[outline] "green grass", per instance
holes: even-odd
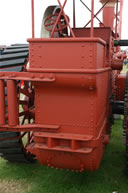
[[[128,69],[126,65],[123,65],[123,69],[122,69],[121,73],[126,73],[124,72],[128,71]]]
[[[111,141],[106,150],[100,167],[98,171],[94,172],[90,172],[76,173],[69,171],[52,169],[45,166],[41,166],[37,163],[32,165],[16,164],[11,164],[1,159],[0,162],[0,193],[59,193],[111,193],[115,191],[119,193],[128,193],[128,178],[124,175],[123,171],[125,163],[125,148],[122,142],[122,121],[116,120],[111,137]],[[4,187],[7,187],[5,192]],[[13,190],[11,189],[13,185]]]

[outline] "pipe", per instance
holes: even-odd
[[[75,7],[75,0],[73,0],[73,28],[77,27],[76,26],[76,20]]]
[[[35,36],[34,25],[35,25],[34,20],[34,0],[31,0],[32,10],[32,38],[36,37]]]
[[[91,30],[90,37],[93,37],[94,35],[94,31],[93,27],[94,23],[94,0],[92,0],[91,3]]]
[[[5,90],[4,85],[4,80],[0,80],[0,125],[4,125],[5,123],[5,95],[4,88]]]
[[[8,122],[9,126],[14,126],[19,124],[19,118],[18,109],[17,94],[17,90],[16,81],[14,80],[7,80],[7,91],[8,107]]]
[[[120,46],[128,46],[128,40],[114,40],[114,45],[115,47]]]
[[[115,33],[115,37],[117,40],[118,34],[118,28],[117,30],[118,26],[118,0],[117,0],[116,9],[116,20]]]

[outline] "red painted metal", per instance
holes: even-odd
[[[3,80],[1,79],[6,80],[4,79],[8,80],[6,79],[17,80],[22,80],[26,81],[28,80],[32,82],[45,82],[50,83],[55,81],[55,77],[54,74],[48,73],[43,73],[45,74],[40,73],[36,73],[20,72],[14,72],[12,75],[12,72],[4,72],[6,73],[0,72],[0,79]],[[25,95],[27,94],[24,90]]]
[[[117,19],[119,19],[118,23],[119,29],[119,38],[121,38],[122,30],[122,19],[123,9],[124,1],[122,0],[118,1],[120,2],[120,9],[118,13],[119,14],[119,18]]]
[[[18,132],[25,131],[27,132],[32,131],[39,131],[52,132],[50,131],[54,132],[60,128],[60,127],[59,125],[55,125],[39,124],[32,124],[20,125],[16,124],[18,125],[12,127],[12,125],[1,125],[0,127],[0,131],[14,131]]]
[[[113,31],[114,14],[114,7],[106,7],[105,9],[104,7],[103,16],[104,24],[106,27],[110,27]]]
[[[1,108],[0,113],[0,125],[4,125],[5,123],[5,96],[4,85],[4,81],[2,80],[0,80],[0,102],[1,100],[0,105],[0,110]]]
[[[124,73],[122,73],[117,77],[116,82],[116,99],[120,101],[123,101],[124,100],[125,88],[126,74]]]
[[[73,0],[73,28],[77,27],[76,26],[76,13],[75,8],[76,10],[75,0]]]
[[[94,35],[94,30],[93,32],[94,28],[93,30],[94,24],[94,16],[93,18],[94,12],[94,0],[92,0],[91,5],[92,6],[91,9],[91,28],[90,37],[93,37]]]
[[[117,28],[118,22],[116,22],[116,28],[113,28],[115,0],[110,1],[100,0],[103,4],[100,10],[95,15],[94,10],[94,0],[91,1],[91,13],[91,19],[85,27],[91,22],[91,28],[76,28],[75,1],[73,1],[73,28],[69,25],[69,20],[64,11],[67,1],[65,0],[62,5],[60,0],[57,1],[61,9],[53,23],[47,24],[52,26],[50,38],[34,38],[34,0],[32,0],[32,38],[28,39],[29,45],[29,68],[24,72],[0,72],[0,107],[2,110],[0,113],[0,131],[9,131],[24,132],[21,137],[28,133],[28,141],[26,145],[27,150],[35,155],[41,164],[47,165],[51,167],[71,169],[77,171],[90,170],[92,171],[98,169],[106,146],[109,142],[109,135],[111,128],[110,119],[112,115],[112,107],[110,99],[117,100],[123,100],[125,87],[125,75],[119,74],[122,67],[122,59],[115,50],[113,41],[121,31],[117,32]],[[63,29],[56,30],[62,15],[65,20],[65,27],[69,28],[70,33],[67,37],[61,36],[54,39],[54,32],[59,32]],[[5,108],[4,83],[3,79],[7,81],[8,119],[8,124],[5,123]],[[20,92],[26,96],[22,102],[17,96],[17,80],[24,80],[24,85],[20,88]],[[94,26],[94,18],[98,18],[97,16],[103,9],[103,24],[96,28]],[[23,111],[18,113],[18,104],[22,104]],[[19,121],[20,116],[24,116],[20,125]],[[34,117],[34,121],[31,125],[30,119]],[[26,118],[29,124],[24,124]],[[45,21],[52,17],[50,14]],[[28,86],[28,80],[31,86]],[[117,12],[116,19],[117,21]]]
[[[107,88],[104,84],[104,82],[109,82],[110,68],[105,68],[105,48],[106,44],[103,40],[96,38],[77,38],[72,39],[54,39],[50,40],[46,39],[29,39],[30,49],[30,66],[29,71],[37,71],[47,72],[47,71],[55,73],[56,81],[51,85],[45,84],[35,85],[35,120],[37,124],[44,123],[57,124],[61,125],[60,130],[57,131],[58,140],[48,136],[43,139],[46,134],[42,133],[39,138],[34,134],[35,145],[31,146],[28,146],[28,150],[35,153],[40,163],[47,164],[47,157],[50,157],[49,164],[54,167],[70,168],[81,171],[82,170],[81,165],[82,163],[83,169],[93,170],[99,167],[103,151],[100,150],[105,147],[104,141],[101,136],[105,131],[107,121],[105,117],[107,116],[109,107],[101,114],[98,108],[99,104],[95,96],[101,97],[99,100],[100,105],[107,104],[108,97],[107,92]],[[99,136],[99,141],[100,147],[91,147],[86,144],[86,142],[81,142],[77,139],[72,139],[73,135],[78,135],[86,137],[87,135],[91,135],[94,140]],[[47,63],[44,62],[43,58],[36,55],[36,50],[40,47],[39,55],[44,52],[47,59]],[[88,163],[89,158],[94,162],[92,167]],[[78,159],[75,157],[79,157],[77,162],[73,164],[73,159]],[[95,160],[95,154],[99,154],[99,158]],[[69,49],[73,50],[73,58],[72,56]],[[45,141],[44,144],[41,143],[40,138]],[[60,161],[66,159],[68,159],[68,162],[64,162]],[[57,156],[56,162],[52,157]],[[59,138],[64,134],[64,139]],[[53,50],[52,47],[56,47],[56,50]],[[71,139],[67,138],[70,134]],[[100,53],[100,58],[98,57],[98,53]],[[33,61],[38,61],[37,63],[33,63]],[[44,157],[40,156],[45,153]],[[61,58],[63,53],[63,61]],[[94,109],[98,111],[94,113]],[[62,160],[58,160],[59,156]],[[82,160],[80,165],[79,160]],[[62,65],[60,67],[60,60]],[[42,91],[42,86],[43,88],[43,94]],[[77,95],[75,94],[77,90]]]
[[[117,40],[118,35],[118,33],[117,35],[118,29],[117,30],[118,26],[117,23],[118,25],[118,6],[119,4],[117,0],[116,8],[116,12],[115,17],[116,17],[116,21],[115,34]]]
[[[7,80],[7,90],[8,106],[8,122],[9,126],[14,126],[19,124],[18,115],[18,107],[17,94],[17,90],[16,81],[14,80]]]
[[[34,30],[35,25],[34,18],[34,0],[31,0],[32,10],[32,38],[34,38],[35,34],[35,28]]]
[[[111,66],[112,64],[112,70],[117,70],[121,71],[123,67],[123,60],[119,59],[113,59],[112,62]]]

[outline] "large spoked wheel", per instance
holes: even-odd
[[[41,27],[41,37],[44,38],[49,38],[51,34],[51,32],[56,22],[56,20],[60,11],[61,10],[59,6],[49,6],[46,10],[43,17]],[[56,27],[55,31],[53,35],[54,38],[63,37],[69,36],[68,35],[68,29],[67,24],[63,15],[64,14],[62,14],[58,23]],[[69,19],[67,15],[68,21]]]
[[[34,87],[30,84],[32,83],[27,81],[22,83],[20,83],[20,87],[18,96],[19,102],[19,121],[20,125],[30,124],[34,123],[35,119],[35,115],[34,110],[35,106],[34,105],[34,98],[35,94],[34,91]],[[20,133],[20,138],[21,136],[22,141],[25,151],[28,156],[30,161],[33,161],[34,155],[33,155],[26,151],[27,146],[33,142],[33,132],[22,132],[24,133]]]
[[[52,32],[52,30],[56,22],[57,18],[59,14],[56,13],[56,14],[51,15],[45,19],[44,24],[44,25],[46,29],[47,30],[51,32]],[[55,29],[55,32],[60,32],[67,28],[67,24],[65,20],[63,15],[62,14]]]
[[[10,132],[4,131],[6,132],[0,132],[0,154],[2,157],[10,162],[18,162],[29,163],[34,161],[35,159],[34,155],[33,155],[26,150],[26,148],[28,144],[32,143],[33,139],[33,133],[31,132]],[[17,81],[17,99],[19,102],[19,121],[21,125],[34,122],[34,89],[31,84],[32,83],[26,82]],[[26,64],[28,53],[28,45],[15,45],[10,47],[9,47],[5,50],[2,53],[1,57],[2,63],[0,60],[0,67],[1,67],[0,71],[23,72],[26,68]],[[8,105],[7,96],[6,79],[5,81],[5,94],[6,120],[7,125],[8,123]]]

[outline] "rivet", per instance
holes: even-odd
[[[83,172],[84,170],[84,168],[82,168],[81,167],[80,172]]]
[[[13,74],[12,73],[12,77],[15,77],[17,75]]]
[[[50,75],[50,79],[53,79],[53,75],[51,73]]]
[[[40,79],[43,79],[44,77],[44,75],[40,75]]]
[[[49,164],[49,160],[47,160],[48,165]]]
[[[93,87],[89,87],[89,90],[93,90]]]
[[[35,78],[34,74],[32,74],[31,77],[32,79]]]

